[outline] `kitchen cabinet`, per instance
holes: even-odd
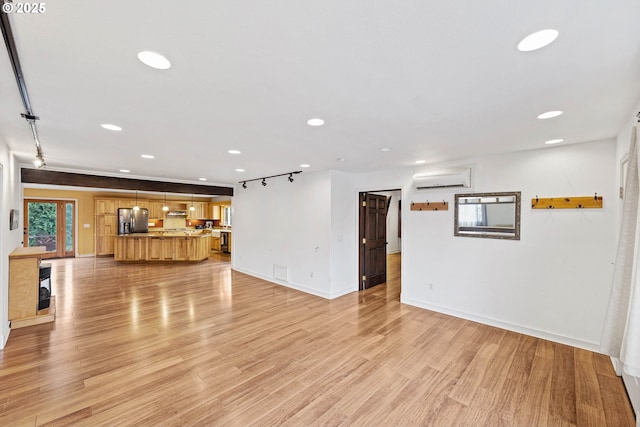
[[[114,252],[114,237],[117,233],[117,219],[116,215],[95,215],[95,227],[96,231],[95,242],[95,251],[96,255],[112,255]]]
[[[117,200],[113,199],[95,199],[95,215],[116,215],[117,211]]]
[[[143,208],[147,208],[147,210],[149,206],[148,201],[138,199],[136,202],[136,199],[119,199],[118,202],[118,207],[121,208],[132,208],[137,205],[136,204],[137,202],[138,207]]]
[[[142,261],[147,259],[147,237],[128,236],[126,237],[116,239],[115,258],[116,261]]]
[[[171,237],[167,238],[161,237],[149,237],[148,241],[148,245],[147,260],[154,261],[175,260],[175,238]]]
[[[220,205],[212,205],[211,208],[211,218],[214,220],[220,220],[221,217],[220,212]]]
[[[188,218],[191,219],[203,219],[206,217],[205,214],[205,209],[206,203],[202,202],[194,202],[189,204],[189,208],[187,211]],[[194,210],[189,209],[193,206]]]
[[[220,251],[221,249],[220,241],[220,237],[216,237],[212,236],[210,239],[211,239],[211,250],[214,251]]]
[[[164,202],[149,201],[148,204],[149,219],[163,219],[164,217],[164,212],[162,209],[164,205]]]

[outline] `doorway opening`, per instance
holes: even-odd
[[[392,280],[397,284],[399,296],[400,288],[401,224],[401,190],[397,189],[359,192],[359,290],[365,290]]]
[[[25,199],[24,204],[24,247],[44,246],[47,253],[43,258],[62,258],[75,256],[75,200],[59,200]]]

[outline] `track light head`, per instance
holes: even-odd
[[[294,182],[293,174],[291,173],[290,173],[288,178],[289,182]]]
[[[267,185],[266,179],[264,177],[262,180],[262,185],[265,186]]]
[[[33,163],[36,168],[41,168],[45,166],[45,162],[42,156],[41,155],[37,155]]]
[[[246,181],[245,180],[242,184],[242,186],[245,190],[247,187]]]

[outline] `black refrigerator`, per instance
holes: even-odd
[[[126,208],[118,208],[118,235],[133,233],[148,233],[148,209],[144,208],[137,210]]]

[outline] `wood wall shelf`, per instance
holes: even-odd
[[[603,196],[597,196],[597,192],[595,196],[575,197],[553,198],[532,198],[531,205],[532,209],[572,209],[595,208],[603,208]]]
[[[444,202],[437,202],[415,203],[411,202],[411,211],[448,211],[448,202],[442,201]]]

